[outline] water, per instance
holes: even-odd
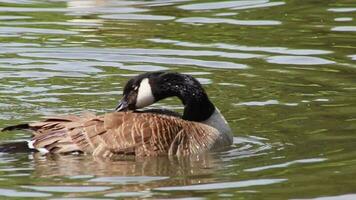
[[[212,100],[229,121],[235,135],[233,148],[229,151],[178,159],[159,158],[113,161],[75,155],[45,157],[37,154],[0,154],[0,198],[65,199],[112,199],[121,198],[186,199],[223,198],[246,199],[356,199],[356,150],[356,64],[355,3],[349,0],[297,1],[270,1],[266,0],[216,1],[166,0],[145,1],[55,0],[48,1],[26,0],[0,0],[0,127],[23,122],[39,120],[44,115],[67,113],[79,113],[86,110],[102,113],[112,111],[121,93],[122,88],[129,77],[146,71],[171,70],[192,74],[204,84]],[[30,137],[27,132],[1,133],[1,141],[23,140]],[[180,111],[182,107],[177,99],[169,99],[154,105]]]

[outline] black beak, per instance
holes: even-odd
[[[123,98],[119,101],[118,105],[115,110],[118,112],[123,111],[129,110],[128,109],[129,103],[128,105],[127,101]]]

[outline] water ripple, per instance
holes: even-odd
[[[349,57],[353,60],[356,60],[356,54],[355,55],[351,55],[347,56]]]
[[[356,32],[356,26],[337,26],[335,27],[334,27],[330,30],[334,31],[349,32]]]
[[[123,198],[136,197],[146,198],[152,195],[149,191],[141,191],[137,192],[119,192],[106,194],[105,197],[114,197],[119,198],[119,197]]]
[[[238,159],[252,157],[263,155],[269,153],[267,152],[273,148],[270,144],[266,143],[266,138],[257,137],[253,136],[248,136],[250,137],[234,137],[233,140],[233,147],[230,151],[225,152],[221,155],[221,159],[225,162],[232,161]]]
[[[12,20],[25,19],[29,19],[33,17],[27,16],[9,16],[1,15],[0,18],[0,20],[5,20],[3,21],[8,20]]]
[[[217,18],[197,17],[189,17],[187,18],[183,18],[176,20],[177,22],[186,23],[191,23],[210,24],[220,24],[220,23],[236,25],[246,25],[255,26],[274,25],[280,25],[281,23],[280,21],[268,20],[239,20],[223,18]]]
[[[259,4],[253,5],[241,6],[232,8],[232,10],[240,10],[244,9],[259,8],[264,8],[268,7],[277,6],[283,5],[286,3],[284,2],[270,2],[268,3]]]
[[[266,101],[256,101],[246,102],[242,102],[234,105],[254,106],[261,106],[272,105],[276,105],[280,104],[280,102],[276,100],[268,100]]]
[[[21,70],[23,71],[13,72],[4,72],[0,73],[0,78],[12,78],[10,77],[17,78],[35,78],[36,80],[40,80],[47,79],[53,77],[86,77],[88,76],[82,73],[68,72],[45,72],[33,71]]]
[[[272,63],[279,64],[298,65],[317,65],[334,64],[335,62],[326,59],[308,56],[272,56],[267,58],[267,62]]]
[[[43,52],[65,52],[69,53],[70,52],[75,53],[102,54],[102,56],[109,55],[119,54],[130,55],[151,55],[174,56],[216,56],[225,58],[246,59],[263,57],[265,56],[260,54],[244,53],[235,53],[220,51],[197,50],[185,49],[187,50],[167,49],[147,49],[137,48],[135,49],[129,48],[74,48],[76,47],[70,48],[58,48],[54,49],[48,48],[5,48],[10,45],[6,44],[0,44],[0,46],[4,47],[0,52],[7,53],[12,53]],[[22,44],[15,45],[13,44],[9,46],[17,46]],[[23,59],[19,59],[19,62],[24,60]],[[9,58],[4,59],[9,61]]]
[[[20,186],[23,188],[30,189],[38,191],[49,192],[61,192],[59,193],[66,192],[74,192],[78,193],[89,192],[94,192],[105,191],[110,189],[113,187],[101,186]]]
[[[329,54],[334,52],[327,50],[305,49],[291,49],[283,47],[267,47],[247,46],[232,44],[218,43],[202,44],[200,43],[186,42],[175,40],[164,39],[156,38],[152,38],[150,39],[146,39],[153,42],[158,43],[172,44],[178,46],[191,47],[195,47],[208,48],[206,47],[215,48],[232,50],[247,51],[260,51],[270,53],[286,54],[293,55],[316,55]]]
[[[246,169],[243,171],[249,172],[253,172],[265,170],[277,168],[285,168],[291,165],[296,164],[314,163],[318,162],[322,162],[328,160],[325,158],[312,158],[310,159],[303,159],[299,160],[291,161],[285,163],[272,165],[260,167],[250,168],[251,169]]]
[[[152,190],[165,191],[189,191],[208,190],[229,189],[234,188],[238,188],[255,186],[268,185],[280,183],[288,180],[286,179],[256,179],[254,180],[239,181],[233,182],[212,183],[204,184],[183,186],[162,187],[156,188]]]
[[[355,12],[356,10],[356,8],[350,7],[346,7],[348,8],[332,8],[328,9],[328,11],[335,12],[339,12],[343,13],[350,12]]]
[[[125,20],[173,20],[176,18],[172,16],[155,15],[133,14],[113,14],[111,15],[102,15],[98,17],[106,19]]]
[[[0,7],[0,12],[17,12],[21,13],[30,12],[38,12],[63,13],[76,14],[76,15],[80,14],[82,15],[87,14],[91,14],[98,13],[96,14],[105,13],[130,13],[145,12],[148,10],[146,9],[135,8],[129,7],[99,7],[95,6],[91,7],[85,7],[83,10],[83,7],[76,7],[72,5],[71,6],[70,3],[68,8],[38,8],[22,7],[6,7],[4,6]]]
[[[136,176],[132,177],[124,176],[118,176],[114,177],[101,177],[88,180],[88,182],[104,183],[119,184],[125,184],[142,183],[146,183],[154,181],[159,181],[169,179],[169,177],[160,177],[156,176],[152,177],[148,176]]]
[[[67,35],[78,34],[78,32],[74,31],[63,30],[53,29],[34,28],[16,27],[9,27],[1,26],[0,29],[0,34],[13,34],[24,33],[28,33],[47,34],[60,34]]]
[[[21,192],[16,190],[8,189],[1,189],[0,187],[0,196],[11,197],[39,197],[49,197],[53,195],[48,193],[34,192]]]
[[[302,199],[291,199],[294,200],[352,200],[356,199],[356,194],[342,194],[344,195],[330,196],[326,196],[314,198]]]
[[[263,4],[268,2],[268,0],[263,0],[247,1],[241,0],[243,1],[225,1],[219,2],[201,3],[188,4],[186,5],[178,6],[178,8],[185,10],[211,10],[215,9],[234,8],[238,7],[249,6],[259,4]]]
[[[338,17],[340,18],[335,18],[334,21],[342,22],[351,21],[354,19],[351,17]]]
[[[84,59],[104,61],[121,62],[126,62],[131,63],[141,62],[161,64],[188,65],[192,65],[202,67],[212,68],[231,69],[245,69],[249,67],[247,65],[224,61],[210,61],[194,59],[187,58],[171,57],[167,57],[157,56],[153,57],[149,56],[127,55],[109,55],[94,53],[89,54],[84,52],[79,53],[66,53],[19,53],[19,55],[27,57],[45,58],[66,59]]]

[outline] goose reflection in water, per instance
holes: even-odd
[[[98,158],[94,158],[90,156],[62,155],[48,155],[44,157],[38,153],[33,154],[34,169],[33,176],[42,178],[55,177],[67,177],[71,179],[88,179],[88,182],[116,184],[141,183],[154,182],[155,187],[171,185],[181,185],[202,183],[207,182],[211,182],[213,179],[212,175],[221,167],[221,161],[216,154],[208,153],[199,155],[182,157],[178,159],[177,157],[165,157],[139,158],[128,160],[111,160]],[[189,178],[179,179],[170,179],[170,177],[183,177]]]

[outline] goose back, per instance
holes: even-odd
[[[30,143],[32,147],[42,152],[63,153],[82,152],[96,156],[113,158],[128,155],[143,156],[175,155],[180,156],[190,154],[195,154],[216,149],[217,148],[231,144],[231,138],[212,127],[202,123],[183,120],[179,118],[171,116],[149,113],[119,112],[115,112],[97,116],[91,113],[87,113],[80,116],[72,115],[49,117],[42,121],[28,124],[28,129],[33,130],[34,136]]]

